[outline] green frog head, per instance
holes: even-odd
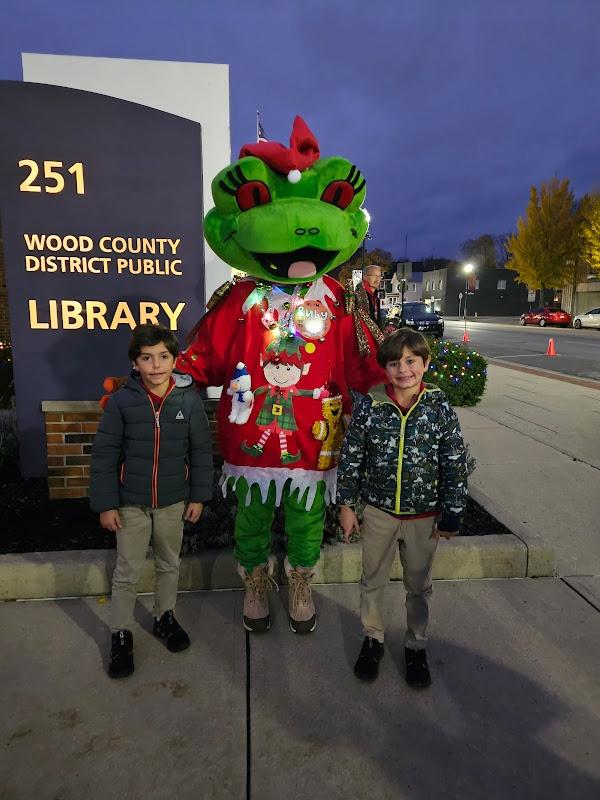
[[[359,247],[368,229],[368,215],[361,207],[365,197],[365,181],[357,167],[341,157],[320,158],[317,141],[302,119],[296,116],[289,149],[279,143],[262,141],[242,148],[239,160],[219,173],[211,183],[215,206],[205,217],[205,236],[210,246],[226,263],[251,275],[274,283],[293,284],[313,281],[349,259]]]

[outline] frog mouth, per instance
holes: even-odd
[[[326,269],[340,251],[326,251],[311,247],[306,247],[298,250],[282,253],[252,253],[255,259],[260,263],[264,270],[278,277],[294,279],[309,278]]]

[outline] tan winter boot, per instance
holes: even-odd
[[[288,582],[288,599],[290,627],[293,632],[300,634],[310,633],[315,630],[317,623],[316,614],[310,582],[315,572],[310,568],[292,567],[287,557],[284,564]]]
[[[243,624],[246,630],[257,633],[267,631],[270,626],[270,620],[268,600],[268,592],[273,587],[278,588],[277,584],[273,578],[274,562],[270,559],[265,563],[254,567],[250,573],[241,565],[237,564],[237,570],[246,587],[243,610]]]

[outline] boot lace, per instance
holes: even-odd
[[[274,588],[278,591],[279,588],[277,583],[269,573],[267,565],[259,570],[255,570],[251,573],[248,573],[245,580],[246,587],[254,596],[257,601],[262,601],[270,589]]]
[[[302,605],[309,605],[312,595],[312,588],[310,582],[312,576],[312,572],[302,572],[292,569],[289,574],[289,579],[293,586],[292,605],[295,609]]]

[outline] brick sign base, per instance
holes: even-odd
[[[47,449],[48,481],[49,499],[77,498],[89,496],[89,489],[92,445],[102,413],[98,401],[42,401],[42,410],[44,414]],[[204,405],[206,410],[213,439],[213,450],[216,464],[220,459],[216,438],[216,400],[205,400]]]

